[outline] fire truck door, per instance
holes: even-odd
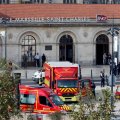
[[[42,108],[44,112],[48,112],[48,113],[54,110],[54,108],[50,100],[44,96],[39,96],[39,107],[41,107]]]

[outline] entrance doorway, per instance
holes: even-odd
[[[59,60],[62,61],[68,61],[73,62],[73,40],[71,36],[69,35],[65,35],[60,38],[59,49]]]
[[[109,50],[109,40],[107,36],[103,34],[102,34],[98,36],[96,40],[96,65],[103,65],[103,55],[105,52],[108,56]]]

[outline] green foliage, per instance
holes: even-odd
[[[1,67],[0,76],[0,120],[10,120],[11,115],[12,116],[16,116],[16,115],[20,116],[19,112],[20,114],[20,112],[17,105],[16,92],[16,91],[18,80],[13,78],[11,75],[11,73],[8,69],[6,64],[7,63],[3,61],[5,60],[0,60],[0,69]]]
[[[6,63],[5,59],[0,59],[0,70],[2,70],[6,68]]]
[[[49,114],[50,119],[53,120],[61,120],[62,118],[62,113],[60,112],[55,112],[51,114]]]
[[[81,92],[79,95],[79,101],[78,105],[73,106],[74,111],[71,114],[72,120],[110,120],[111,114],[111,107],[110,98],[111,94],[110,89],[104,89],[102,90],[103,96],[104,99],[102,100],[103,99],[98,99],[101,101],[96,101],[96,100],[93,96],[92,92],[89,90],[87,90],[87,94],[86,98],[84,98],[81,96]]]

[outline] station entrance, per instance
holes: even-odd
[[[68,61],[73,62],[73,40],[71,36],[69,35],[64,35],[60,38],[59,47],[59,60],[62,61]]]
[[[102,34],[98,36],[96,40],[96,65],[103,65],[103,55],[105,52],[107,56],[109,52],[109,40],[107,36],[103,34]]]

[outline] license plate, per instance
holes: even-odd
[[[71,98],[67,99],[69,98],[65,99],[65,101],[71,101]]]

